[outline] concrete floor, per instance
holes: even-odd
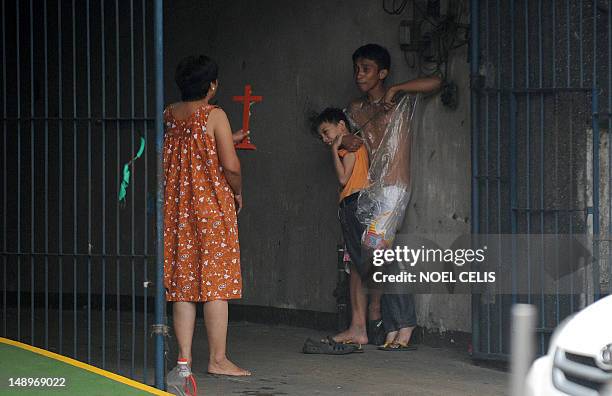
[[[231,322],[228,336],[229,356],[238,364],[252,371],[254,376],[247,378],[214,377],[206,374],[208,352],[203,320],[198,318],[193,347],[193,369],[199,385],[200,395],[404,395],[476,395],[481,396],[506,394],[507,373],[474,365],[466,353],[455,349],[437,348],[421,345],[417,351],[399,352],[384,352],[367,345],[364,353],[339,356],[301,354],[301,348],[306,337],[321,337],[330,334],[309,329],[284,326],[274,326],[242,322]],[[108,310],[105,320],[101,320],[100,312],[92,310],[90,338],[87,332],[87,314],[85,310],[78,310],[76,326],[73,312],[67,311],[60,315],[54,310],[49,311],[49,350],[87,362],[88,340],[91,344],[91,364],[153,385],[154,345],[150,335],[151,313],[146,319],[141,313],[121,312],[119,323],[116,312]],[[31,326],[31,313],[24,311],[21,316],[22,342],[31,343],[33,333],[36,346],[44,348],[45,318],[43,310],[37,310],[34,316],[35,326]],[[7,313],[7,338],[17,339],[16,311],[10,308]],[[172,331],[168,343],[169,370],[173,365],[177,354],[176,341]],[[64,324],[64,333],[59,337],[57,326],[59,316]],[[102,328],[107,329],[105,338],[101,333]],[[78,329],[76,338],[73,329],[75,325]],[[64,347],[60,352],[59,339]],[[121,334],[120,344],[118,337],[118,329]]]
[[[367,346],[364,353],[341,356],[317,355],[303,355],[300,348],[307,337],[318,337],[326,334],[313,330],[283,326],[271,326],[242,322],[230,324],[228,341],[230,358],[240,365],[252,371],[254,376],[247,378],[214,377],[206,374],[207,360],[207,345],[203,323],[199,320],[197,325],[193,354],[193,370],[196,376],[200,393],[206,395],[380,395],[502,395],[507,393],[506,386],[508,379],[507,372],[475,366],[466,353],[444,348],[436,348],[420,345],[418,351],[396,352],[377,351],[374,346]],[[176,341],[173,337],[170,341],[170,357],[176,356]]]

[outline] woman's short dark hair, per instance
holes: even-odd
[[[184,101],[192,101],[204,98],[207,94],[212,82],[218,79],[218,67],[215,61],[203,54],[198,56],[188,56],[180,61],[176,69],[175,76],[175,80],[181,92],[181,99]]]

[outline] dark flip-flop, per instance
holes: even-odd
[[[378,350],[387,351],[409,351],[416,350],[418,346],[411,344],[405,344],[393,342],[391,343],[386,343],[382,345],[377,348]]]
[[[342,344],[351,346],[355,348],[353,352],[354,353],[363,353],[364,351],[363,345],[361,344],[355,343],[348,341],[343,341]]]
[[[322,340],[317,341],[310,338],[307,339],[303,345],[302,352],[306,354],[320,354],[339,355],[343,355],[353,353],[357,351],[356,344],[350,344],[338,343],[329,337]]]
[[[355,348],[356,349],[352,352],[355,353],[360,353],[364,352],[363,344],[353,342],[352,340],[347,340],[339,342],[334,340],[333,336],[329,335],[328,336],[321,340],[321,342],[334,343],[340,343],[342,344],[351,346]]]

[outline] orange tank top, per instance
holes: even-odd
[[[368,173],[369,163],[367,151],[364,144],[355,153],[356,157],[352,173],[346,184],[340,192],[339,201],[341,201],[348,196],[365,188],[368,184]],[[347,150],[342,149],[338,151],[340,158],[342,158],[349,153]]]

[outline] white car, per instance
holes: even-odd
[[[526,394],[532,396],[562,395],[587,396],[612,395],[612,296],[608,296],[592,304],[568,318],[559,325],[552,336],[547,354],[535,360],[529,371],[526,381]]]

